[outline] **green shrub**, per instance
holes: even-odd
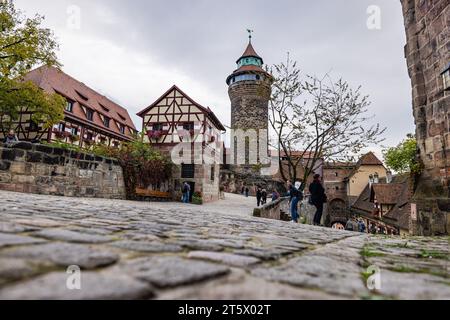
[[[194,192],[192,199],[192,203],[197,205],[201,205],[203,204],[203,200],[202,195],[200,192]]]

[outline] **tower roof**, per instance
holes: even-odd
[[[259,59],[263,60],[256,52],[252,45],[251,41],[250,41],[245,51],[241,57],[240,57],[237,61],[238,64],[240,60],[244,58],[251,57],[259,58]]]

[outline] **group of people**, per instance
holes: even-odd
[[[258,207],[262,205],[263,206],[267,204],[267,202],[268,194],[266,189],[261,189],[259,186],[256,193],[257,203],[257,205]]]
[[[246,196],[248,198],[250,193],[250,189],[248,187],[244,186],[243,186],[241,190],[241,194]]]
[[[358,232],[362,233],[366,233],[367,230],[366,225],[363,219],[361,218],[352,217],[352,218],[347,221],[345,228],[345,230],[350,231]]]
[[[320,226],[323,214],[324,205],[327,201],[327,197],[325,193],[325,190],[322,184],[321,177],[319,174],[315,174],[313,182],[309,186],[309,190],[310,194],[309,201],[310,204],[316,207],[316,210],[313,222],[314,226]],[[288,192],[290,199],[290,207],[292,222],[298,223],[299,219],[298,206],[299,203],[304,200],[304,186],[303,182],[297,182],[293,184],[288,180]]]

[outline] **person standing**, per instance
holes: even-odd
[[[190,197],[190,193],[191,189],[190,185],[186,182],[184,182],[183,189],[183,203],[187,204],[188,202],[189,204]]]
[[[262,191],[260,187],[258,187],[257,190],[256,194],[257,202],[257,206],[260,207],[262,198]]]
[[[268,196],[267,191],[268,190],[264,189],[262,191],[262,205],[266,205],[267,203],[267,198]]]
[[[280,197],[280,195],[275,189],[272,193],[272,202],[273,202],[279,199]]]
[[[247,187],[245,189],[245,195],[248,199],[249,195],[250,189]]]
[[[311,194],[311,200],[312,204],[316,207],[316,211],[314,219],[314,225],[318,226],[322,224],[321,223],[323,212],[324,203],[328,202],[327,201],[327,197],[326,196],[324,187],[322,185],[321,181],[321,177],[319,174],[315,174],[313,182],[309,185],[309,190]]]
[[[346,224],[345,229],[347,231],[355,231],[354,228],[353,224],[352,219],[349,219]]]
[[[362,218],[361,220],[360,218],[359,223],[359,232],[364,233],[366,232],[366,226]]]
[[[298,223],[299,216],[298,209],[298,205],[301,200],[303,200],[303,194],[301,190],[301,183],[297,182],[295,186],[291,184],[290,185],[289,196],[290,194],[290,206],[292,222],[297,223]]]
[[[14,143],[19,142],[19,140],[14,130],[11,129],[6,137],[5,137],[3,142],[6,144],[10,144]]]

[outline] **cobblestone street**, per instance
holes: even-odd
[[[112,200],[67,198],[0,192],[0,299],[291,299],[450,299],[449,260],[449,238],[385,238],[250,217],[252,211],[239,210],[239,201],[250,210],[253,206],[252,199],[228,195],[226,200],[204,206],[183,205],[176,203],[146,203]],[[376,292],[369,291],[366,286],[367,268],[373,264],[381,269],[381,289]],[[82,269],[81,290],[68,290],[66,268],[76,264]]]

